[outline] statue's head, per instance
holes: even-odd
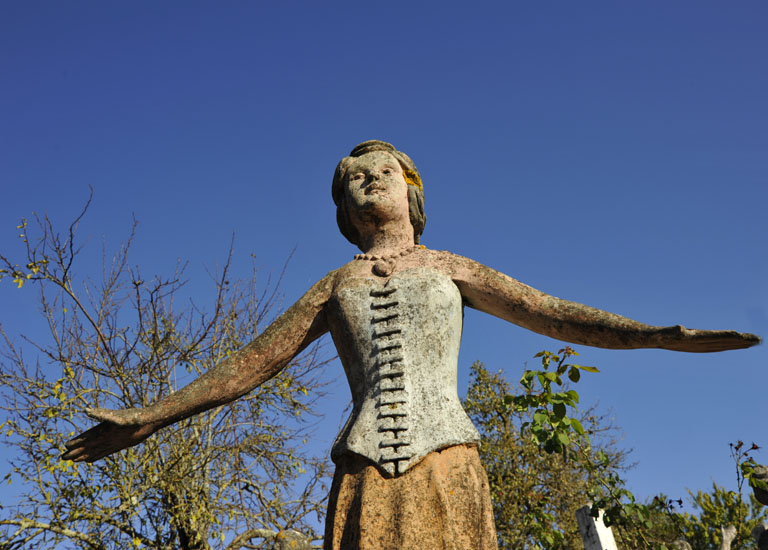
[[[369,140],[358,145],[351,151],[350,156],[343,158],[336,168],[332,185],[332,194],[334,202],[337,207],[337,223],[342,234],[352,243],[359,246],[359,240],[358,230],[352,222],[349,209],[350,203],[348,195],[349,179],[349,168],[354,165],[358,158],[375,153],[380,157],[382,152],[390,155],[401,169],[403,177],[406,183],[409,219],[414,231],[414,243],[418,244],[426,222],[426,216],[424,212],[424,197],[422,184],[418,171],[410,157],[404,153],[395,149],[391,144],[376,140]]]

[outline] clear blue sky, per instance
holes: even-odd
[[[93,185],[96,197],[82,228],[97,271],[102,236],[112,248],[127,236],[133,214],[140,222],[133,258],[145,274],[169,272],[179,258],[190,261],[189,288],[205,297],[209,287],[205,269],[223,261],[233,231],[236,235],[235,266],[244,275],[252,252],[266,271],[278,271],[292,248],[297,248],[283,288],[288,305],[324,274],[349,260],[356,251],[337,231],[329,186],[336,162],[358,142],[372,138],[390,141],[413,157],[424,179],[428,219],[423,244],[469,256],[549,293],[655,324],[747,331],[768,336],[768,70],[768,8],[763,1],[736,2],[388,2],[384,3],[254,2],[5,2],[0,10],[0,251],[18,250],[15,226],[19,217],[45,211],[62,224],[74,218]],[[610,409],[638,466],[629,474],[630,488],[643,497],[661,491],[675,497],[717,483],[736,485],[727,443],[740,438],[766,446],[768,352],[764,347],[707,356],[658,351],[608,351],[580,348],[582,362],[602,369],[579,384],[584,402]],[[560,343],[468,310],[460,366],[461,385],[474,359],[517,380],[525,362],[540,349],[556,349]],[[0,283],[0,318],[6,330],[35,332],[34,295]],[[329,447],[349,392],[340,377],[315,442],[321,450]],[[329,375],[343,376],[337,364]]]

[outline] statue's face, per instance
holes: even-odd
[[[347,205],[350,215],[353,220],[359,216],[373,215],[380,219],[403,219],[409,224],[409,208],[407,187],[400,164],[390,153],[375,151],[356,158],[348,168],[346,173],[347,183]]]

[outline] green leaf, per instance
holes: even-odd
[[[544,450],[548,453],[552,454],[553,453],[558,453],[562,451],[562,445],[555,439],[547,439],[544,445]]]
[[[558,420],[563,418],[566,414],[566,406],[562,403],[555,403],[553,406],[553,412],[555,416]]]
[[[575,368],[586,371],[592,373],[598,373],[601,371],[595,367],[591,366],[573,365]]]
[[[585,431],[580,421],[574,418],[571,418],[570,421],[571,426],[577,434],[582,435],[584,435]]]
[[[549,399],[549,402],[554,404],[557,403],[566,403],[570,402],[567,395],[563,392],[556,392],[558,393],[553,393]]]
[[[536,372],[531,370],[526,370],[521,378],[527,380],[531,380],[536,374]]]
[[[569,371],[568,376],[571,381],[575,383],[578,383],[580,379],[580,373],[578,369],[574,367],[571,367]]]

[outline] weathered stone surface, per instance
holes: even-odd
[[[735,526],[731,525],[726,526],[720,526],[721,534],[721,544],[719,550],[731,550],[731,545],[737,534],[737,530]]]
[[[311,550],[311,545],[304,535],[296,531],[290,530],[286,530],[276,534],[273,540],[272,545],[273,550]]]
[[[616,543],[611,528],[605,525],[602,518],[603,514],[601,510],[597,518],[591,517],[591,505],[586,505],[576,511],[576,516],[579,530],[584,546],[585,550],[617,550]]]
[[[389,475],[402,474],[430,452],[452,445],[479,441],[479,435],[461,406],[457,392],[457,365],[462,326],[462,303],[459,291],[449,277],[433,269],[414,268],[403,271],[384,282],[368,279],[357,279],[337,290],[331,298],[329,320],[334,341],[349,381],[354,407],[348,422],[337,438],[332,455],[336,461],[348,451],[367,457]]]
[[[331,491],[324,543],[324,550],[493,550],[497,548],[495,529],[487,479],[475,446],[459,445],[431,453],[403,475],[391,478],[383,475],[380,469],[363,457],[347,454],[338,463]]]

